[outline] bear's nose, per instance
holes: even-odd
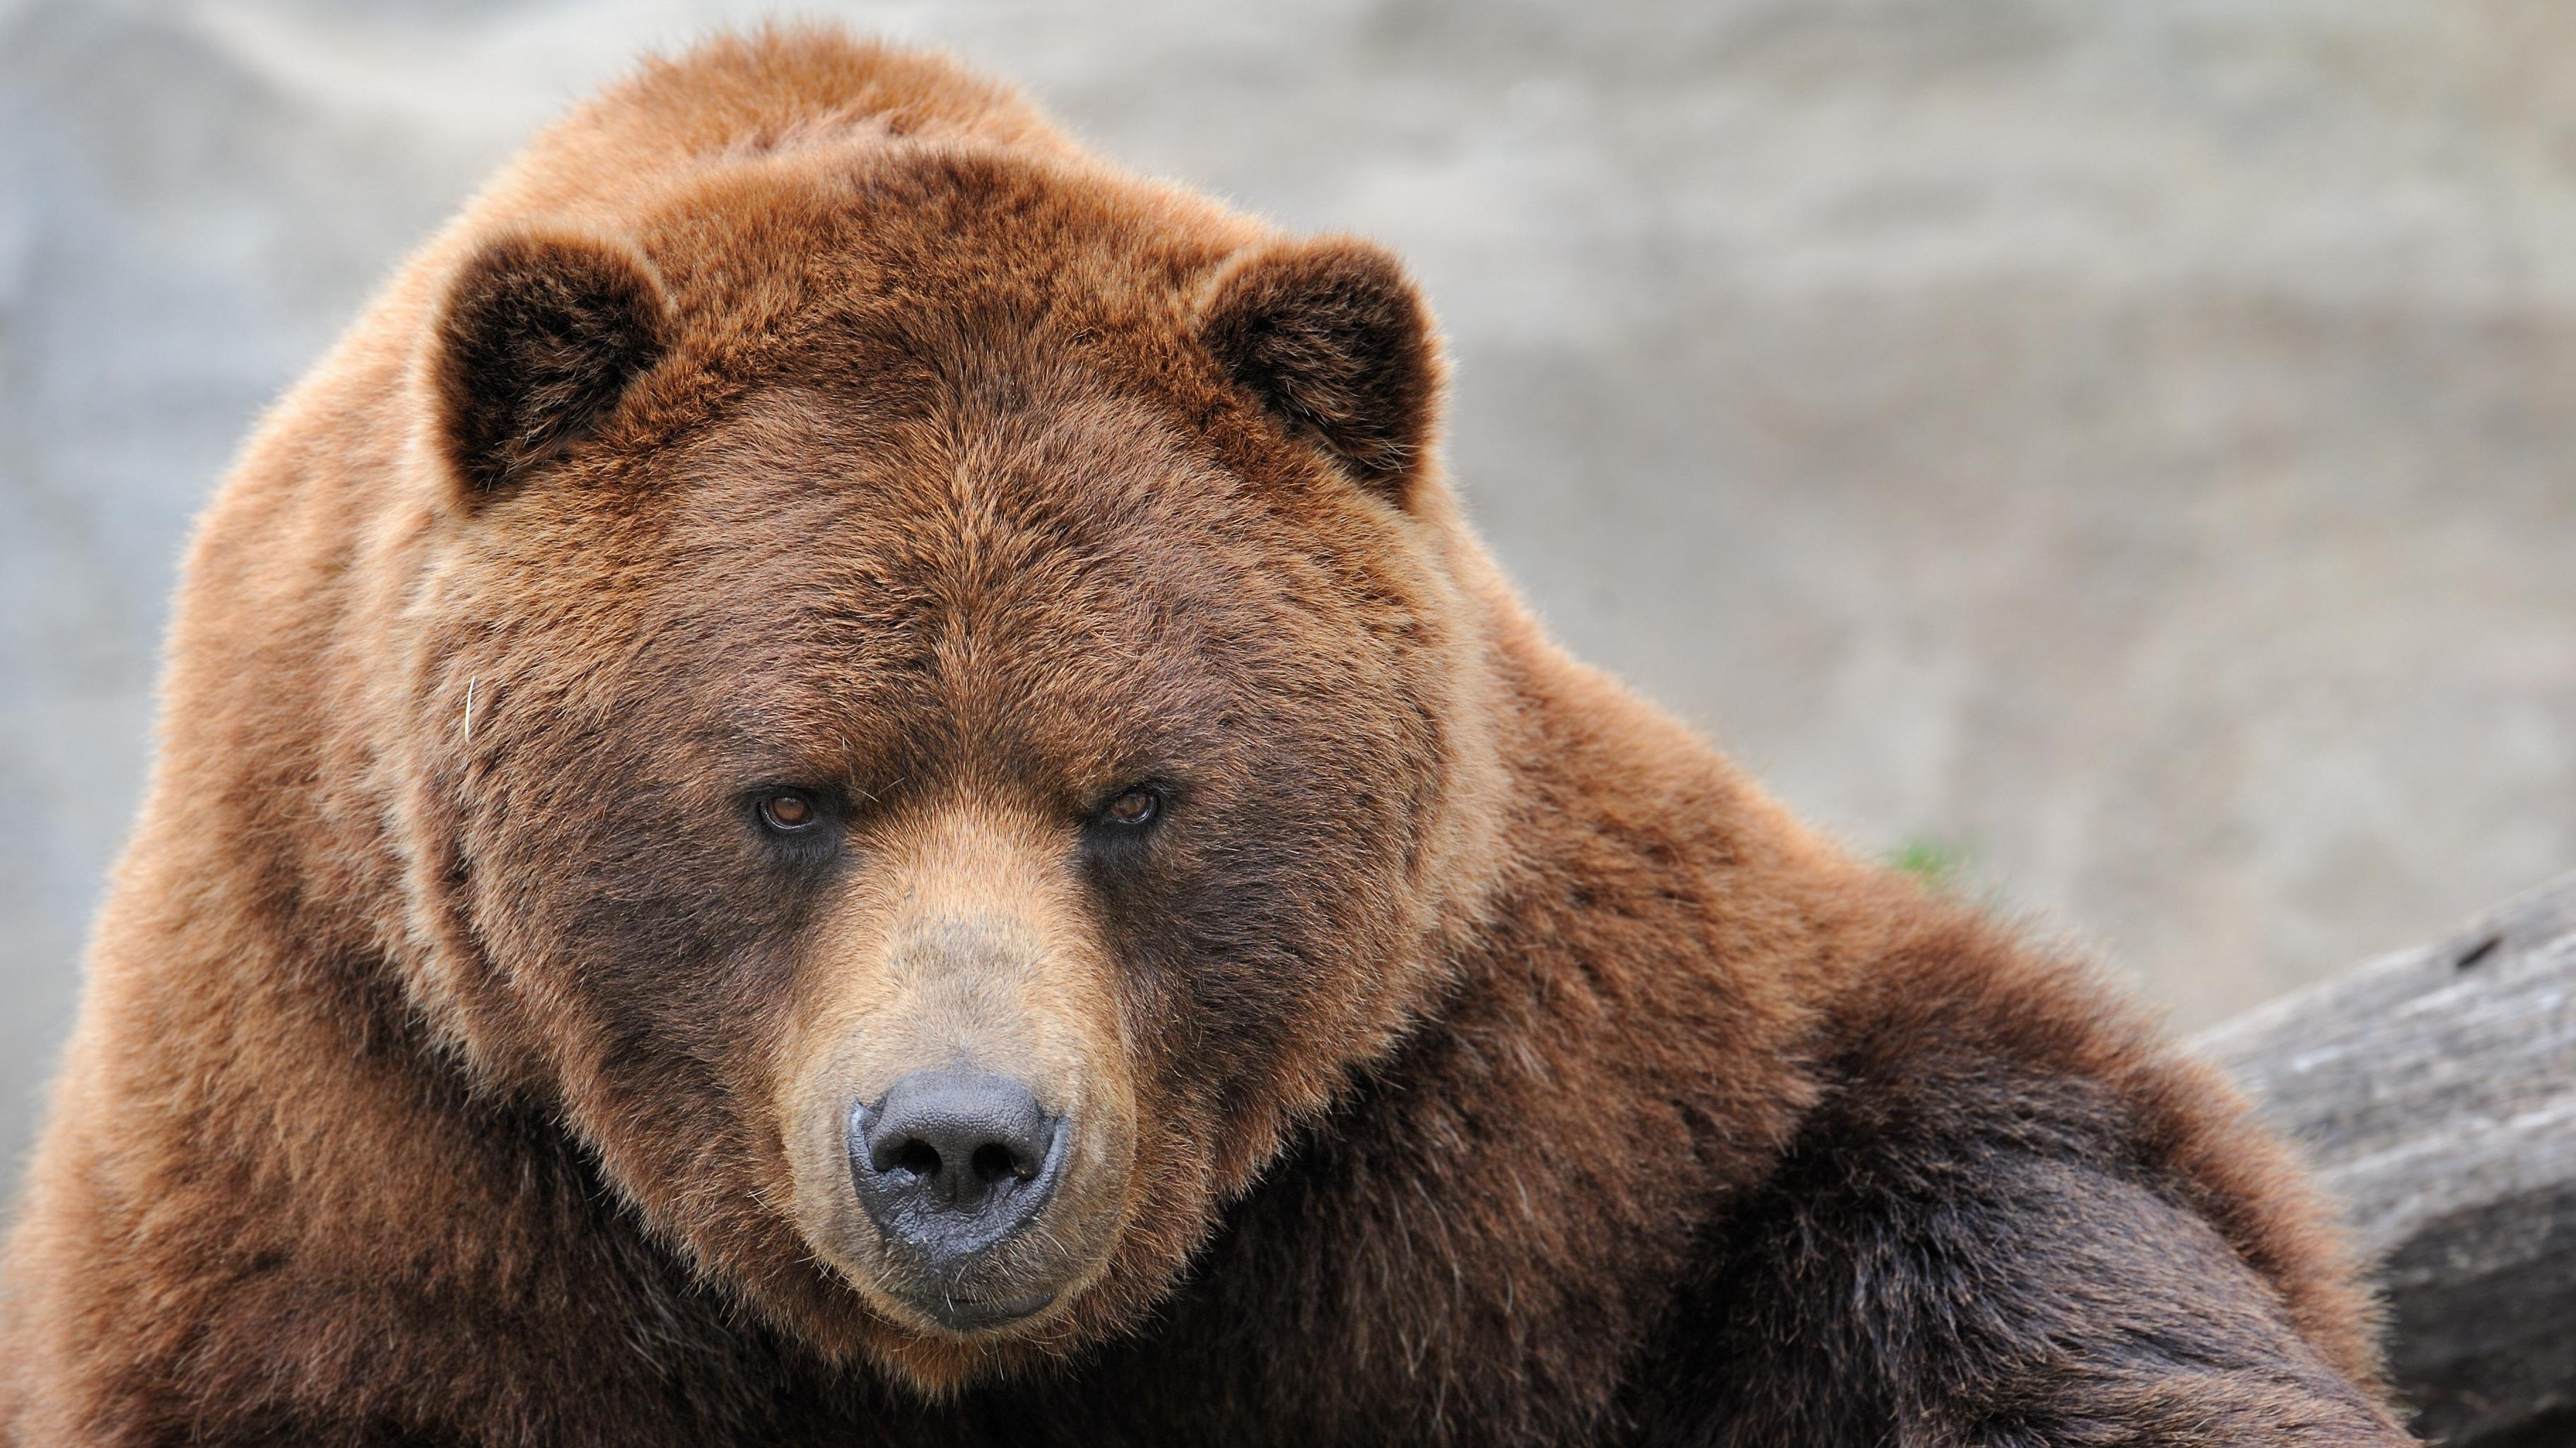
[[[851,1110],[847,1135],[852,1174],[860,1203],[890,1243],[915,1255],[936,1274],[947,1277],[1033,1220],[1051,1195],[1062,1161],[1060,1121],[1047,1116],[1031,1089],[1010,1077],[966,1069],[942,1069],[906,1074],[876,1104],[858,1103]]]

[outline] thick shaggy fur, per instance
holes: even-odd
[[[1394,1443],[2338,1445],[2403,1442],[2379,1400],[2369,1313],[2321,1210],[2231,1093],[2057,960],[1818,841],[1703,743],[1545,639],[1486,561],[1431,460],[1441,368],[1424,309],[1395,262],[1357,241],[1305,241],[1090,160],[1007,92],[926,57],[795,31],[716,43],[645,71],[549,132],[418,258],[260,432],[203,524],[179,604],[152,797],[98,930],[89,995],[7,1257],[0,1436],[20,1444]],[[1003,1053],[1086,1133],[1054,1229],[995,1269],[1062,1289],[1038,1317],[994,1332],[927,1326],[848,1198],[836,1113],[960,1040]],[[762,834],[756,800],[792,783],[826,823],[791,840]],[[1164,807],[1150,834],[1106,831],[1095,804],[1144,780]]]

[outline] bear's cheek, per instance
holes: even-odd
[[[1138,1102],[1115,970],[1061,860],[1061,843],[1000,813],[962,806],[910,824],[871,846],[871,866],[807,932],[772,1091],[792,1184],[792,1214],[800,1234],[876,1311],[913,1330],[958,1336],[1010,1333],[1053,1320],[1105,1273],[1137,1205]]]
[[[1295,1121],[1323,1108],[1352,1067],[1381,1053],[1418,993],[1405,978],[1415,948],[1406,931],[1412,904],[1405,877],[1406,823],[1396,798],[1316,785],[1318,777],[1401,767],[1371,760],[1340,766],[1329,738],[1315,731],[1246,772],[1209,822],[1196,822],[1156,869],[1137,879],[1102,881],[1098,893],[1105,932],[1118,951],[1142,1094],[1166,1103],[1155,1122],[1191,1139],[1211,1167],[1213,1191],[1237,1191],[1273,1157]]]

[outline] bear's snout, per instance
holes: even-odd
[[[847,1137],[851,1176],[860,1202],[893,1253],[906,1259],[931,1288],[920,1305],[949,1328],[994,1326],[1039,1311],[1053,1298],[1052,1292],[996,1297],[958,1293],[993,1251],[1034,1224],[1051,1201],[1065,1160],[1063,1121],[1047,1115],[1030,1087],[1009,1077],[971,1069],[942,1069],[908,1073],[877,1104],[857,1103],[849,1113]]]
[[[1025,1337],[1067,1317],[1110,1269],[1141,1186],[1133,1173],[1138,1107],[1116,973],[1069,885],[1055,838],[990,806],[961,805],[888,826],[873,843],[874,867],[816,930],[807,997],[777,1061],[797,1224],[809,1245],[897,1333],[933,1339]]]

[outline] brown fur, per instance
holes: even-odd
[[[1698,740],[1543,638],[1468,533],[1431,459],[1440,366],[1422,305],[1391,259],[1356,241],[1304,241],[1090,160],[1009,93],[932,58],[790,31],[716,43],[645,72],[557,126],[409,265],[333,355],[268,419],[203,525],[181,593],[151,800],[99,927],[88,997],[8,1256],[0,1419],[16,1443],[1567,1442],[2250,1443],[2399,1441],[2376,1397],[2371,1321],[2324,1213],[2230,1092],[2056,960],[1819,842]],[[927,1326],[848,1202],[836,1112],[945,1051],[1009,1058],[1083,1133],[1059,1228],[1001,1267],[1064,1287],[1053,1308],[998,1332]],[[813,791],[830,823],[813,847],[762,837],[745,801],[785,784]],[[1102,836],[1098,802],[1142,779],[1169,800],[1150,838]]]

